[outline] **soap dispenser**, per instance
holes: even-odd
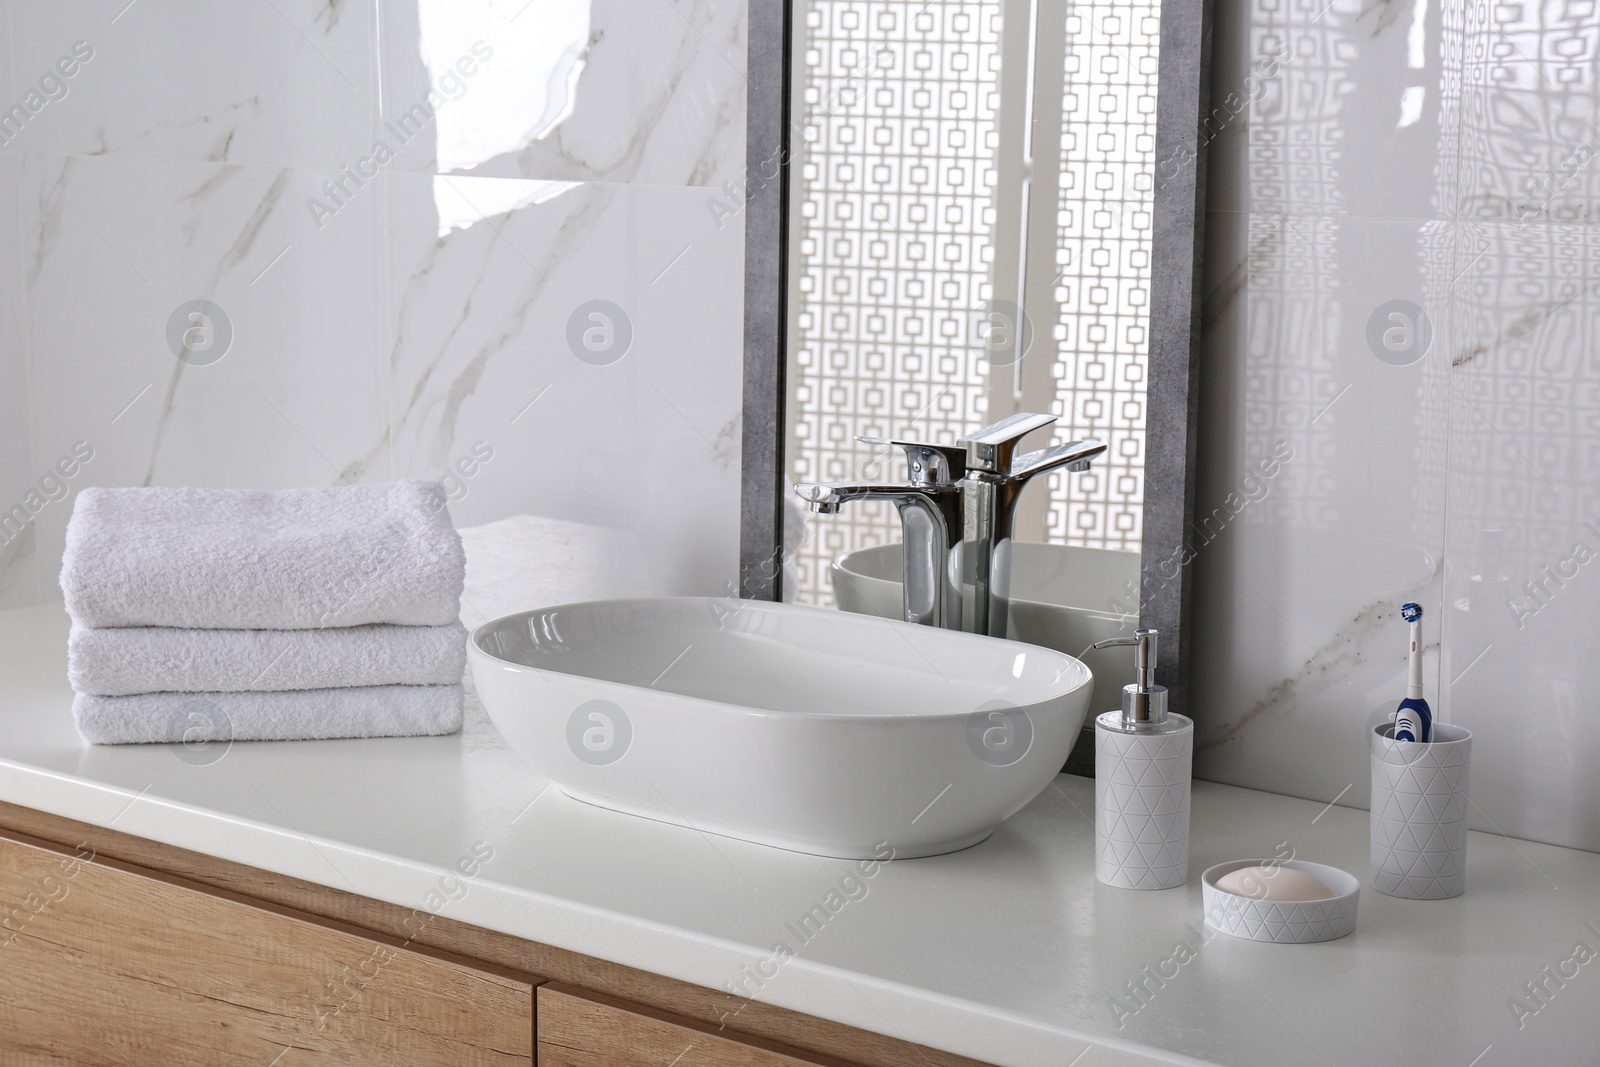
[[[1135,647],[1137,681],[1122,688],[1122,710],[1104,712],[1095,718],[1096,877],[1105,884],[1121,888],[1155,890],[1179,887],[1187,882],[1193,722],[1185,716],[1167,713],[1167,688],[1154,683],[1158,630],[1138,629],[1133,637],[1109,639],[1093,645],[1096,649],[1127,644]]]

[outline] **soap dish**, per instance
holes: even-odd
[[[1335,867],[1301,860],[1248,860],[1228,861],[1208,867],[1201,875],[1205,924],[1217,930],[1243,938],[1274,943],[1299,944],[1332,940],[1348,935],[1355,929],[1360,882],[1354,875]],[[1217,888],[1217,880],[1232,871],[1251,866],[1277,866],[1303,871],[1323,881],[1337,896],[1313,901],[1269,901],[1237,895]]]

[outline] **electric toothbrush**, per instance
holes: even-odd
[[[1407,602],[1401,609],[1402,618],[1409,623],[1410,632],[1408,685],[1405,699],[1400,702],[1395,713],[1393,737],[1395,741],[1429,742],[1433,723],[1431,711],[1423,695],[1420,624],[1423,612],[1419,603]]]

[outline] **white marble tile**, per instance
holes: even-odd
[[[33,603],[40,594],[35,567],[36,530],[33,518],[46,506],[60,506],[59,502],[45,502],[55,493],[53,480],[42,489],[38,483],[44,472],[36,470],[30,439],[30,396],[20,255],[15,254],[19,244],[18,199],[21,163],[16,157],[0,155],[0,246],[7,254],[0,256],[0,607],[18,607]]]
[[[1455,235],[1446,224],[1410,220],[1326,219],[1222,213],[1214,217],[1204,378],[1200,481],[1197,494],[1194,700],[1197,774],[1328,801],[1349,785],[1361,799],[1367,786],[1366,722],[1377,705],[1404,695],[1404,632],[1397,611],[1406,599],[1422,602],[1437,626],[1445,511],[1444,483],[1449,340],[1438,325],[1426,352],[1408,366],[1382,342],[1392,301],[1409,301],[1432,321],[1448,324]],[[1259,465],[1276,457],[1281,461],[1271,477]]]
[[[389,477],[386,451],[369,451],[384,436],[387,378],[383,371],[377,194],[369,189],[318,228],[306,206],[329,172],[162,161],[126,157],[24,156],[21,249],[30,342],[36,457],[52,461],[82,439],[96,452],[77,483],[104,485],[164,484],[271,488]],[[232,330],[224,356],[208,364],[209,352],[184,362],[170,345],[169,325],[181,304],[198,299],[214,302],[216,337]],[[61,505],[39,516],[40,568],[53,577],[68,509]]]
[[[217,4],[194,0],[96,0],[72,5],[7,0],[13,73],[11,103],[36,90],[42,104],[4,148],[17,151],[93,155],[124,154],[166,159],[286,166],[305,165],[336,167],[358,157],[373,139],[376,93],[373,0],[278,0],[246,4]]]
[[[519,514],[478,526],[463,526],[460,530],[468,562],[460,620],[469,631],[489,621],[539,605],[554,605],[578,601],[658,595],[659,591],[642,565],[643,555],[637,533],[542,516]],[[469,704],[484,715],[468,669],[466,676]]]
[[[621,184],[565,184],[401,174],[389,178],[392,429],[396,477],[437,477],[454,470],[452,514],[463,525],[531,512],[636,532],[650,579],[677,592],[717,593],[736,568],[740,473],[743,228],[717,224],[705,205],[709,190]],[[579,358],[586,329],[602,344],[607,323],[587,318],[591,301],[609,301],[616,346],[630,329],[629,347]]]
[[[1198,774],[1312,798],[1365,805],[1369,778],[1361,733],[1368,717],[1403,694],[1406,635],[1396,610],[1407,599],[1424,605],[1426,693],[1440,717],[1475,730],[1472,825],[1579,847],[1600,849],[1600,791],[1586,770],[1600,748],[1600,729],[1584,697],[1600,680],[1589,651],[1600,623],[1600,540],[1600,360],[1595,354],[1600,324],[1600,229],[1529,222],[1326,220],[1226,212],[1211,218],[1200,502],[1202,515],[1244,476],[1248,458],[1315,411],[1275,488],[1220,537],[1197,536],[1195,686]],[[1392,366],[1363,327],[1371,314],[1397,299],[1412,301],[1432,321],[1433,345],[1415,365]]]
[[[1600,9],[1589,3],[1494,1],[1469,8],[1465,31],[1465,59],[1461,74],[1461,127],[1460,212],[1463,217],[1528,222],[1593,223],[1600,221]]]
[[[13,37],[9,18],[0,17],[0,92],[6,101],[6,106],[19,99],[12,61],[12,41]],[[0,14],[8,13],[10,8],[10,0],[0,0]],[[4,131],[8,137],[16,132],[14,128]]]
[[[398,151],[396,167],[412,171],[472,172],[481,176],[716,186],[743,173],[746,0],[693,0],[673,3],[632,0],[457,0],[380,3],[384,83],[382,136]],[[436,116],[419,109],[409,124],[405,117],[422,104],[438,105]]]
[[[1482,223],[1465,226],[1462,253],[1468,260],[1455,303],[1461,336],[1452,380],[1451,457],[1445,603],[1444,708],[1450,719],[1475,731],[1471,794],[1482,818],[1518,835],[1600,849],[1600,783],[1592,772],[1600,734],[1591,694],[1600,686],[1600,663],[1594,655],[1595,634],[1600,633],[1600,298],[1600,232],[1593,227]]]
[[[736,563],[743,235],[737,216],[718,226],[707,202],[743,168],[745,3],[392,3],[294,0],[238,8],[163,0],[49,6],[3,0],[0,88],[21,101],[32,86],[43,94],[3,144],[4,205],[21,205],[0,277],[5,354],[0,492],[16,495],[79,440],[94,450],[73,484],[303,485],[418,475],[460,478],[457,518],[471,523],[528,510],[604,523],[638,535],[652,590],[719,592]],[[38,595],[56,568],[70,499],[51,503],[0,558],[0,602]],[[623,306],[636,332],[628,356],[612,367],[583,364],[567,350],[567,319],[590,298]],[[178,305],[199,298],[219,306],[234,336],[221,361],[177,360],[166,335]],[[432,87],[446,106],[414,131],[387,128]],[[432,175],[440,160],[476,173],[446,181]],[[401,154],[372,166],[378,139]],[[525,178],[605,181],[570,188]],[[475,137],[493,151],[468,162]],[[479,440],[495,457],[474,458]]]
[[[1227,0],[1217,9],[1216,100],[1261,57],[1292,50],[1241,122],[1226,123],[1213,143],[1202,421],[1201,502],[1226,492],[1250,452],[1319,398],[1354,384],[1319,421],[1307,463],[1257,509],[1265,522],[1203,547],[1197,556],[1195,705],[1202,722],[1196,761],[1201,775],[1316,798],[1365,805],[1369,778],[1360,732],[1367,716],[1402,694],[1406,636],[1394,610],[1407,598],[1425,606],[1426,691],[1438,714],[1475,730],[1472,825],[1591,849],[1600,848],[1600,796],[1584,770],[1600,752],[1600,728],[1582,699],[1599,679],[1586,652],[1600,621],[1600,594],[1580,557],[1600,550],[1600,503],[1593,472],[1600,463],[1600,364],[1593,355],[1597,316],[1595,201],[1600,190],[1600,16],[1592,4],[1510,3],[1331,6]],[[1428,315],[1434,334],[1429,355],[1410,367],[1369,359],[1362,377],[1363,339],[1363,320],[1391,300],[1407,300]],[[1415,122],[1386,124],[1384,98],[1421,87]],[[1347,216],[1416,216],[1415,224],[1383,223]]]
[[[1333,216],[1446,218],[1455,216],[1458,100],[1463,1],[1370,4],[1357,0],[1224,0],[1217,6],[1211,116],[1204,124],[1211,157],[1209,209]]]

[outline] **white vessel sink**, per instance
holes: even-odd
[[[860,859],[935,855],[974,845],[1043,790],[1060,770],[1083,722],[1093,678],[1082,662],[1059,652],[1009,641],[793,605],[711,598],[663,598],[578,603],[516,614],[479,626],[468,648],[473,679],[492,721],[516,753],[568,795],[597,805],[709,832],[821,855]]]
[[[1138,625],[1140,562],[1139,553],[1014,541],[1008,634],[1014,639],[1063,651],[1084,660],[1095,677],[1090,706],[1093,713],[1120,708],[1120,687],[1134,680],[1132,658],[1124,647],[1093,651],[1089,646],[1106,638],[1131,635]],[[837,604],[844,611],[895,619],[902,618],[902,552],[900,544],[888,544],[839,555],[829,570]]]

